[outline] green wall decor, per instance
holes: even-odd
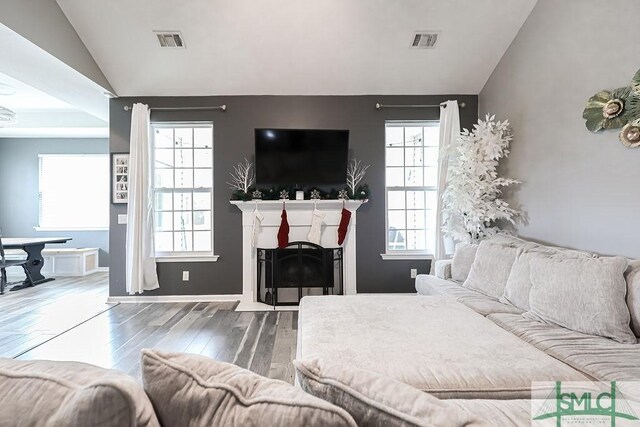
[[[620,141],[626,146],[631,148],[640,147],[640,70],[638,70],[631,82],[630,86],[616,89],[612,91],[602,90],[597,93],[589,99],[583,113],[583,117],[586,121],[586,127],[592,132],[598,132],[602,130],[614,129],[618,129],[622,128],[619,135]]]

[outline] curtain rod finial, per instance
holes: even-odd
[[[376,103],[375,106],[376,110],[380,110],[382,108],[382,104],[378,103]]]

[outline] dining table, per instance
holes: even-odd
[[[22,283],[12,287],[11,291],[19,290],[55,280],[54,278],[48,278],[43,275],[41,271],[44,265],[44,260],[42,252],[46,245],[55,244],[63,244],[73,239],[69,237],[57,237],[25,238],[15,237],[13,238],[3,238],[2,242],[4,249],[20,249],[27,253],[27,262],[26,267],[30,274],[32,281],[30,284],[27,278]]]

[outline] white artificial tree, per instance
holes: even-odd
[[[508,202],[501,198],[503,188],[521,182],[510,178],[499,177],[497,169],[501,158],[508,156],[510,143],[512,139],[508,121],[495,121],[495,116],[486,115],[486,120],[479,120],[471,132],[465,128],[454,144],[449,149],[450,162],[447,185],[442,195],[443,209],[443,231],[446,236],[462,242],[476,242],[499,232],[496,222],[503,220],[514,224],[524,215],[521,211],[510,206]]]
[[[347,185],[350,190],[352,195],[356,195],[355,194],[357,187],[364,177],[370,165],[364,165],[358,160],[354,158],[349,164],[347,170]]]
[[[231,176],[231,181],[227,183],[231,189],[241,191],[245,193],[248,193],[250,187],[254,184],[255,180],[255,174],[253,170],[253,164],[245,158],[244,161],[239,163],[230,174]]]

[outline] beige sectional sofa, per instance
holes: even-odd
[[[297,359],[330,361],[376,372],[430,394],[469,413],[490,421],[491,425],[530,425],[530,398],[546,398],[530,394],[532,381],[640,381],[640,345],[636,342],[640,324],[640,262],[616,257],[599,257],[591,253],[547,246],[505,235],[499,235],[478,246],[461,244],[452,260],[436,262],[435,275],[419,275],[416,280],[417,296],[399,296],[307,297],[302,300],[299,316]],[[631,386],[621,391],[638,397],[638,390]],[[545,304],[552,308],[545,311]]]

